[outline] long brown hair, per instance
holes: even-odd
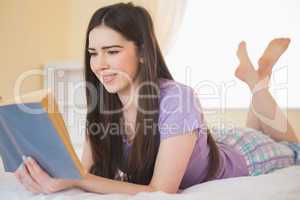
[[[88,52],[89,42],[88,37],[91,30],[98,26],[103,25],[108,26],[119,33],[128,40],[134,42],[137,47],[139,54],[143,56],[143,66],[139,66],[140,78],[142,82],[149,82],[157,86],[159,85],[159,78],[164,78],[174,80],[166,65],[154,33],[153,23],[150,15],[143,7],[135,6],[131,3],[119,3],[101,8],[94,13],[89,23],[86,34],[85,55],[85,77],[87,85],[86,87],[87,113],[87,127],[86,136],[91,146],[92,156],[94,162],[89,172],[103,177],[114,179],[119,169],[125,169],[129,182],[141,184],[149,184],[153,174],[154,166],[157,155],[160,142],[159,128],[156,126],[145,127],[144,120],[150,121],[154,124],[158,124],[158,120],[159,98],[140,98],[138,101],[138,106],[145,111],[158,111],[156,112],[137,112],[136,123],[136,132],[130,153],[127,162],[123,158],[123,145],[122,136],[119,132],[120,130],[111,128],[113,124],[120,124],[122,119],[122,112],[111,114],[103,114],[102,109],[111,111],[122,109],[122,104],[117,94],[112,94],[106,91],[101,83],[91,70],[90,63],[90,56]],[[206,180],[208,180],[214,177],[219,165],[219,158],[218,149],[210,133],[208,136],[208,143],[211,149],[210,169]],[[150,85],[146,85],[140,88],[139,95],[149,95],[159,97],[159,91]],[[111,131],[107,135],[103,130],[94,125],[100,125]],[[90,84],[96,89],[91,91]]]

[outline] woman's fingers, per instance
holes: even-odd
[[[37,193],[41,192],[41,187],[33,180],[28,171],[25,165],[20,169],[19,170],[21,171],[17,172],[20,174],[18,174],[20,181],[28,191],[35,193]]]
[[[27,157],[25,160],[26,165],[27,169],[28,167],[29,173],[33,178],[35,181],[41,185],[46,183],[49,180],[50,176],[45,172],[41,168],[35,160],[30,157]]]
[[[47,194],[62,190],[68,187],[69,185],[65,182],[63,182],[57,179],[52,179],[54,178],[50,177],[48,173],[44,171],[34,159],[30,157],[24,157],[24,170],[22,170],[21,176],[21,180],[22,184],[26,187],[27,190],[34,192],[45,193]],[[17,173],[16,176],[18,175]]]
[[[14,173],[14,174],[16,178],[19,182],[20,184],[21,182],[21,174],[20,173],[22,169],[24,166],[24,165],[22,162],[21,164],[18,168]]]

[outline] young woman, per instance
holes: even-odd
[[[289,42],[286,38],[272,41],[261,58],[258,71],[254,69],[247,55],[245,43],[241,43],[238,52],[240,64],[236,72],[237,77],[248,84],[253,93],[252,103],[253,107],[249,112],[247,123],[248,128],[236,130],[230,133],[217,135],[213,138],[205,123],[199,102],[195,96],[192,88],[174,81],[165,63],[156,38],[151,18],[146,9],[130,4],[121,3],[102,8],[96,11],[90,21],[86,36],[85,59],[85,74],[87,85],[86,91],[88,108],[87,121],[87,131],[82,160],[87,172],[84,178],[78,181],[51,178],[31,157],[24,160],[25,166],[15,172],[17,178],[29,191],[37,193],[50,193],[73,187],[78,187],[90,192],[101,193],[120,193],[133,194],[146,191],[150,192],[159,190],[170,193],[175,193],[179,190],[210,180],[261,174],[294,164],[293,151],[273,141],[282,141],[299,142],[289,123],[286,130],[275,129],[265,123],[261,116],[272,116],[278,107],[265,85],[271,74],[272,67],[287,47]],[[288,123],[283,114],[274,123]]]

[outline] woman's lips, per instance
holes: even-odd
[[[103,81],[106,83],[111,83],[114,79],[117,74],[113,74],[109,75],[104,75],[103,77]]]

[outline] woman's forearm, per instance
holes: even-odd
[[[101,177],[88,173],[84,178],[84,179],[74,182],[74,186],[82,189],[89,192],[106,194],[111,193],[123,193],[131,195],[133,195],[139,192],[152,192],[156,191],[152,186],[148,185],[142,185],[124,182],[105,178]]]

